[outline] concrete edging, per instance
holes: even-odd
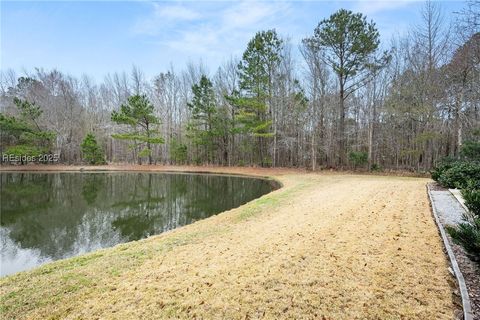
[[[466,284],[463,275],[460,270],[456,259],[448,239],[444,228],[440,221],[439,217],[437,213],[437,209],[431,195],[430,185],[427,184],[427,191],[431,205],[434,217],[445,247],[456,278],[458,283],[462,301],[464,320],[473,320],[473,315],[469,296]]]
[[[459,203],[460,203],[467,213],[469,212],[469,210],[465,204],[465,199],[464,201],[463,197],[461,193],[461,190],[457,189],[448,189],[450,193],[454,196]]]

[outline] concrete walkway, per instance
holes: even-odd
[[[443,225],[455,225],[462,221],[462,215],[466,213],[465,209],[453,195],[450,191],[430,191],[434,205],[437,210],[437,213]]]
[[[462,199],[460,194],[449,191],[434,191],[429,188],[429,193],[432,204],[433,212],[448,255],[450,259],[454,273],[457,279],[462,301],[464,315],[463,320],[473,320],[470,298],[464,277],[459,267],[454,253],[451,247],[445,231],[444,226],[449,225],[455,225],[462,221],[462,216],[466,213],[466,209],[460,201]]]

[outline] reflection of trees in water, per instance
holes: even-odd
[[[271,191],[271,185],[266,181],[262,181],[255,179],[247,178],[231,177],[228,179],[218,179],[218,176],[205,176],[190,176],[192,188],[189,189],[189,197],[186,198],[193,200],[184,205],[188,216],[194,219],[201,219],[209,216],[214,212],[221,212],[241,205],[261,195]]]
[[[99,175],[95,174],[91,174],[86,176],[83,183],[82,192],[83,199],[90,205],[94,204],[95,200],[97,199],[97,195],[100,189],[104,188],[105,179],[104,179]]]
[[[73,243],[70,239],[75,238],[80,224],[85,213],[86,205],[79,196],[82,184],[82,175],[66,174],[40,174],[18,173],[7,174],[2,173],[2,182],[5,174],[6,183],[2,183],[1,191],[2,205],[2,226],[7,228],[9,237],[15,242],[18,247],[28,249],[39,249],[42,255],[57,258],[63,257],[63,253],[71,250]],[[3,203],[15,210],[3,211]],[[39,192],[24,192],[16,193],[15,190],[25,190],[35,190]],[[16,203],[30,203],[35,205],[20,205],[16,207]]]
[[[120,231],[122,236],[130,241],[141,239],[149,236],[155,233],[154,227],[155,217],[147,215],[133,216],[128,216],[115,219],[112,223],[113,228]]]
[[[9,174],[4,173],[0,175],[0,200],[1,198],[0,205],[1,210],[0,221],[1,225],[9,223],[9,219],[12,218],[16,219],[16,216],[20,214],[27,214],[38,209],[47,208],[51,205],[50,198],[49,177],[46,175],[33,175],[25,173]]]
[[[139,239],[181,226],[242,204],[271,190],[268,182],[247,178],[199,175],[140,173],[1,173],[2,227],[6,228],[8,236],[19,248],[38,249],[43,256],[57,259],[123,242]]]

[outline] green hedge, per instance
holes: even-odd
[[[453,227],[451,226],[447,226],[447,230],[451,236],[454,242],[458,244],[463,246],[466,252],[469,253],[472,259],[480,263],[480,217],[478,216],[461,223],[457,226]]]
[[[443,186],[449,188],[460,188],[467,207],[469,211],[463,216],[463,221],[456,226],[447,226],[447,230],[452,238],[454,242],[464,247],[465,251],[470,255],[472,259],[480,263],[480,143],[476,141],[468,141],[462,147],[460,154],[460,159],[444,158],[431,173],[433,178]]]
[[[454,242],[464,247],[465,251],[470,255],[473,260],[480,262],[480,179],[477,178],[468,180],[461,192],[465,202],[465,204],[469,211],[465,215],[462,222],[455,226],[447,227],[447,230],[451,236]],[[438,180],[442,180],[443,173]],[[447,170],[452,170],[453,167]]]
[[[444,172],[452,167],[458,160],[450,157],[446,157],[439,161],[439,162],[436,166],[431,172],[432,179],[436,181],[437,181]]]
[[[465,204],[471,213],[477,217],[480,217],[480,181],[470,181],[468,187],[462,190],[462,195],[465,201]]]
[[[464,160],[456,161],[447,160],[443,162],[432,171],[432,178],[437,181],[443,186],[449,188],[457,188],[461,189],[466,188],[470,180],[476,181],[480,181],[480,162],[474,161],[462,161]]]

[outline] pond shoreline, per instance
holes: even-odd
[[[154,165],[134,165],[116,164],[95,166],[73,165],[60,165],[56,164],[50,165],[33,164],[29,165],[0,165],[0,172],[127,172],[131,171],[138,172],[180,173],[189,174],[216,174],[267,179],[271,181],[275,189],[279,189],[283,186],[282,182],[271,176],[297,173],[307,173],[308,171],[304,169],[290,168],[268,168],[246,167],[233,167],[211,166],[188,166]]]
[[[454,281],[448,270],[448,261],[431,215],[425,185],[429,179],[331,173],[310,173],[294,169],[229,168],[211,167],[179,167],[115,166],[114,170],[167,171],[194,171],[270,177],[281,182],[283,187],[239,207],[163,234],[97,251],[82,256],[54,262],[33,270],[0,279],[1,291],[0,310],[7,317],[20,319],[53,317],[90,318],[94,317],[145,318],[243,318],[247,317],[286,318],[298,317],[451,319],[460,307],[453,297]],[[74,172],[88,167],[62,166]],[[59,170],[59,166],[49,166],[53,170]]]
[[[0,171],[146,171],[198,173],[220,173],[244,175],[265,176],[292,173],[304,173],[309,172],[305,169],[295,168],[273,168],[251,167],[246,167],[234,166],[230,167],[211,165],[213,166],[173,165],[145,165],[127,164],[91,165],[74,165],[52,164],[45,165],[43,164],[30,164],[26,165],[0,165]]]
[[[2,201],[2,221],[0,236],[2,247],[0,258],[0,277],[18,272],[32,269],[48,262],[69,258],[119,244],[142,239],[168,231],[240,206],[278,188],[279,184],[274,180],[261,177],[221,174],[190,173],[166,171],[159,172],[145,171],[84,171],[1,171],[0,197]]]

